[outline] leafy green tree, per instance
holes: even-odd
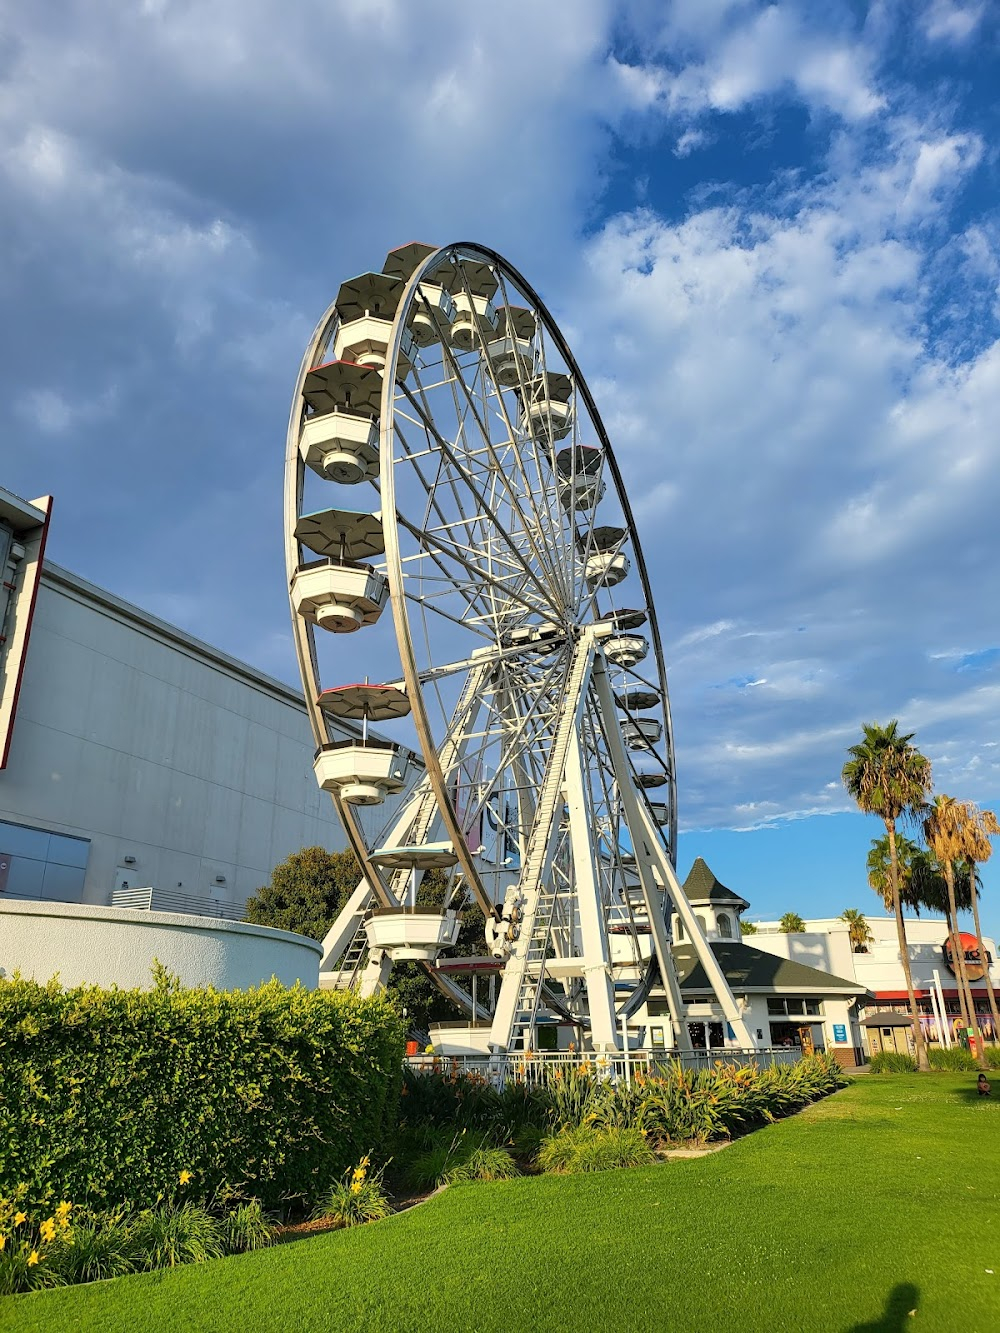
[[[789,911],[783,914],[779,921],[780,930],[784,933],[788,934],[805,932],[806,924],[804,920],[798,913]]]
[[[854,953],[866,953],[874,938],[873,934],[862,911],[856,908],[848,908],[841,914],[840,918],[848,927],[850,943]]]
[[[913,734],[900,735],[897,719],[884,726],[874,723],[864,723],[862,741],[848,749],[849,757],[842,770],[842,782],[862,812],[880,817],[884,823],[889,843],[889,881],[900,952],[909,1001],[918,1070],[927,1071],[929,1066],[914,989],[900,893],[897,839],[897,822],[904,817],[916,822],[920,817],[931,787],[931,764],[912,744]]]
[[[270,882],[247,901],[244,919],[248,922],[290,931],[321,941],[349,896],[356,888],[361,878],[358,863],[352,851],[330,852],[318,845],[292,854],[273,870]]]
[[[751,936],[759,933],[757,925],[752,922],[740,919],[740,925],[741,935],[746,936]]]

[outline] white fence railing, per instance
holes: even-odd
[[[145,887],[141,888],[117,889],[112,892],[111,907],[162,912],[238,921],[243,919],[244,909],[242,905],[174,891]]]
[[[491,1056],[426,1054],[409,1056],[406,1063],[415,1071],[438,1072],[475,1073],[501,1088],[508,1080],[533,1084],[546,1082],[555,1071],[588,1066],[599,1076],[629,1079],[638,1072],[652,1076],[666,1072],[678,1061],[684,1069],[711,1069],[718,1063],[742,1065],[755,1064],[759,1067],[796,1063],[804,1053],[797,1046],[758,1049],[719,1049],[691,1052],[676,1050],[637,1051],[600,1055],[590,1052],[532,1052],[526,1055],[517,1053]]]

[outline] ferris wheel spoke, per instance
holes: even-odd
[[[535,572],[512,540],[505,528],[499,521],[497,515],[458,458],[452,447],[437,430],[429,418],[426,423],[429,430],[434,436],[440,450],[458,476],[462,479],[474,498],[478,500],[483,514],[490,519],[495,535],[501,539],[515,561],[523,571],[527,579],[533,583],[550,609],[554,611],[559,608],[553,605],[550,591],[540,581]],[[415,405],[415,400],[404,385],[403,390]]]
[[[561,521],[557,527],[551,523],[552,515],[548,515],[549,523],[545,522],[534,500],[535,491],[526,473],[520,453],[513,449],[513,460],[522,485],[520,490],[511,483],[492,443],[486,412],[480,415],[470,388],[458,369],[450,349],[445,350],[454,370],[456,381],[461,385],[479,430],[484,445],[494,465],[498,479],[506,486],[512,506],[519,513],[525,532],[539,531],[550,538],[561,532],[563,526]],[[490,350],[490,341],[480,326],[480,340],[481,364],[488,369],[495,391],[495,398],[507,436],[505,443],[513,444],[517,437],[506,404]],[[559,560],[559,548],[546,549],[533,541],[535,555],[547,570],[549,577],[562,589],[564,602],[568,594],[562,573],[565,567]],[[531,512],[530,517],[524,510],[523,499],[527,499]],[[464,284],[468,297],[472,299],[471,289],[466,279]],[[520,360],[516,358],[519,380],[522,376]]]

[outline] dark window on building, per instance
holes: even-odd
[[[775,1015],[786,1015],[791,1017],[804,1016],[820,1016],[822,1012],[822,1003],[817,1000],[794,997],[769,997],[767,1003],[768,1013]]]
[[[47,831],[0,820],[0,853],[8,864],[4,895],[5,899],[21,899],[70,902],[79,902],[82,896],[90,845],[89,840]]]

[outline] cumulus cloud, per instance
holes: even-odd
[[[0,292],[21,335],[3,363],[7,484],[27,494],[55,491],[54,557],[276,673],[294,679],[280,553],[280,475],[287,402],[302,345],[342,277],[375,266],[401,240],[482,238],[510,255],[557,312],[595,391],[622,463],[656,593],[673,695],[685,824],[741,826],[845,809],[838,766],[861,721],[898,715],[934,748],[938,767],[985,800],[996,781],[992,647],[999,590],[993,520],[1000,494],[993,427],[1000,414],[999,229],[990,204],[970,186],[991,168],[985,119],[939,71],[923,82],[894,7],[810,6],[749,0],[530,3],[514,0],[502,12],[432,0],[315,0],[282,9],[269,0],[100,6],[64,0],[59,23],[26,6],[6,47],[0,105],[0,176],[9,206],[0,222]],[[986,18],[982,7],[935,0],[921,9],[919,48],[956,59]],[[58,476],[43,443],[59,439]]]

